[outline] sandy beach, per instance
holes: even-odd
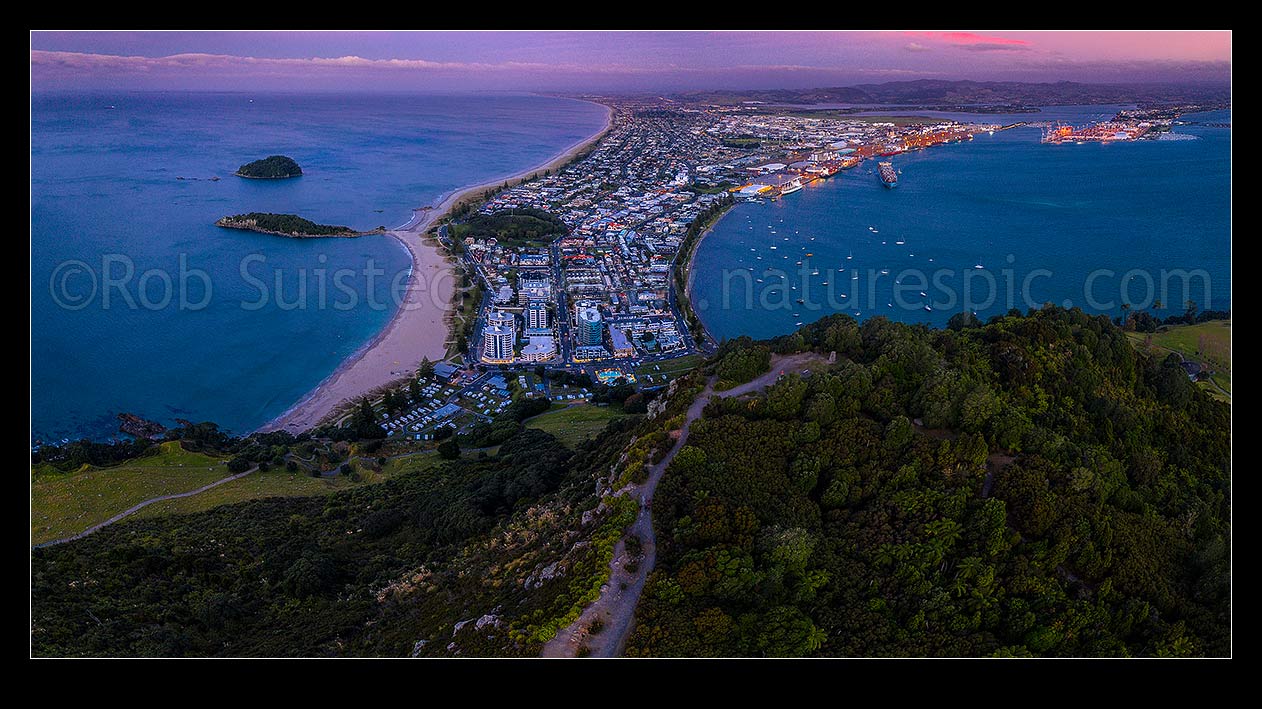
[[[314,427],[358,398],[413,375],[423,358],[439,361],[445,358],[449,333],[445,320],[454,291],[454,279],[445,251],[432,239],[425,241],[424,233],[462,201],[490,188],[517,182],[533,174],[560,167],[605,134],[612,123],[612,110],[607,109],[605,124],[596,134],[572,145],[546,163],[509,176],[453,191],[432,208],[415,210],[410,221],[386,234],[396,239],[411,253],[412,271],[401,305],[381,333],[345,361],[324,381],[283,414],[262,427],[258,431],[286,430],[295,434]]]

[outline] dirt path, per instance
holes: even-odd
[[[216,481],[191,491],[164,495],[148,499],[133,506],[122,512],[75,535],[34,545],[33,548],[40,548],[72,541],[85,537],[107,526],[123,519],[153,503],[192,496],[226,483],[239,479],[256,471],[259,467],[255,466],[248,470]]]
[[[820,354],[801,353],[784,357],[773,358],[770,371],[752,381],[721,392],[715,392],[713,376],[688,408],[679,437],[671,449],[658,465],[650,466],[648,480],[630,493],[635,496],[640,506],[639,514],[622,539],[616,544],[608,581],[602,586],[600,597],[586,608],[575,622],[563,629],[544,646],[541,655],[545,657],[576,657],[581,646],[586,645],[592,657],[615,657],[621,655],[633,625],[634,613],[648,575],[654,567],[656,559],[656,546],[650,504],[657,485],[676,454],[686,444],[692,422],[701,417],[705,407],[714,395],[724,398],[760,391],[775,382],[782,374],[799,373],[813,366],[827,366]],[[641,559],[629,558],[625,542],[625,536],[637,536],[641,541]],[[588,629],[598,618],[604,626],[598,634],[589,634]],[[638,561],[632,572],[625,567],[630,561]]]

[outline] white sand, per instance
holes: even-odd
[[[341,364],[335,372],[282,415],[261,427],[260,431],[287,430],[295,434],[314,427],[363,396],[414,375],[422,358],[438,361],[444,359],[449,331],[444,319],[454,292],[454,277],[445,255],[433,242],[427,243],[421,238],[425,231],[465,198],[507,182],[514,183],[530,175],[561,166],[605,133],[613,121],[610,109],[604,126],[597,134],[574,145],[545,164],[511,176],[453,192],[435,208],[417,212],[407,226],[388,233],[409,249],[413,263],[412,272],[402,304],[380,334]]]

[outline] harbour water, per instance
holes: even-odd
[[[834,312],[846,312],[862,320],[879,314],[900,321],[941,326],[955,313],[972,309],[983,319],[1015,307],[1022,311],[1049,302],[1117,316],[1125,302],[1144,309],[1162,300],[1161,316],[1182,312],[1188,299],[1202,309],[1230,309],[1231,128],[1187,125],[1174,130],[1195,139],[1102,144],[1042,145],[1037,128],[1020,128],[976,136],[974,140],[886,158],[900,174],[897,189],[884,189],[873,160],[773,202],[737,204],[715,226],[696,250],[691,296],[706,326],[715,337],[772,337]],[[1056,107],[1038,113],[1005,115],[933,114],[962,121],[1003,124],[1057,120],[1078,124],[1111,116],[1117,107]],[[1230,110],[1184,116],[1187,121],[1230,124]]]
[[[105,439],[119,435],[116,413],[130,412],[171,425],[175,418],[215,422],[236,433],[248,432],[290,407],[389,322],[410,264],[405,250],[391,238],[295,240],[213,227],[219,216],[252,211],[295,213],[315,221],[364,229],[403,224],[414,207],[437,203],[444,193],[530,169],[598,131],[604,122],[605,108],[590,103],[531,95],[255,95],[224,93],[38,94],[32,95],[32,373],[32,439],[48,442],[81,437]],[[246,180],[231,175],[240,164],[272,154],[288,154],[304,168],[303,177],[287,180]]]

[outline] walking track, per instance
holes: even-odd
[[[148,499],[133,506],[122,512],[75,535],[34,545],[33,548],[41,548],[73,541],[87,536],[107,526],[123,519],[153,503],[192,496],[218,486],[238,479],[257,471],[258,467],[254,466],[248,470],[216,481],[191,491],[164,495]]]
[[[619,540],[615,547],[608,582],[602,587],[600,597],[585,609],[575,622],[559,631],[556,637],[546,643],[541,653],[543,657],[576,657],[581,646],[586,645],[592,657],[615,657],[621,655],[633,626],[634,612],[648,575],[654,567],[656,559],[656,546],[650,505],[656,486],[678,451],[686,444],[691,425],[701,414],[715,392],[713,377],[690,405],[679,437],[671,449],[659,464],[650,466],[648,480],[632,492],[640,506],[639,514],[624,536],[635,535],[641,540],[642,555],[632,572],[626,568],[627,562],[634,561],[628,557],[624,540]],[[723,398],[743,395],[759,391],[774,383],[783,374],[803,372],[811,364],[824,364],[822,357],[814,352],[773,358],[770,371],[747,383],[716,394]],[[589,634],[588,629],[599,618],[604,626],[598,634]]]

